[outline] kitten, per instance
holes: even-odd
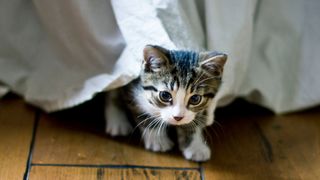
[[[197,161],[205,161],[210,159],[211,154],[210,150],[203,137],[203,128],[208,125],[212,124],[214,111],[213,102],[220,85],[223,68],[227,58],[225,54],[214,52],[200,52],[168,50],[159,46],[147,45],[144,49],[143,55],[142,70],[140,76],[122,89],[121,98],[126,97],[125,101],[135,118],[135,121],[142,132],[145,148],[154,151],[168,151],[173,147],[173,143],[167,135],[167,127],[172,126],[176,128],[177,132],[179,147],[186,159]],[[116,92],[111,92],[108,99],[109,104],[106,108],[106,132],[112,136],[127,135],[132,131],[132,127],[121,109]]]

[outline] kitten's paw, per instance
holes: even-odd
[[[121,121],[123,122],[116,122],[118,123],[110,122],[112,123],[107,123],[106,132],[108,134],[112,136],[125,136],[129,135],[132,131],[133,129],[130,123],[125,121]]]
[[[149,140],[145,141],[145,148],[152,151],[159,152],[165,152],[171,149],[172,149],[173,145],[174,145],[172,141],[171,140],[167,138],[165,141],[165,139],[153,140]]]
[[[205,144],[204,143],[202,144],[192,145],[183,150],[183,154],[186,159],[199,162],[206,161],[210,159],[211,155],[211,151],[209,147]]]
[[[109,111],[106,115],[106,130],[105,128],[106,133],[112,136],[125,136],[129,135],[132,131],[133,129],[125,114],[116,108],[109,108],[113,111]]]
[[[133,129],[125,114],[122,109],[121,109],[114,103],[116,96],[114,93],[115,92],[110,92],[110,97],[106,99],[106,104],[108,104],[105,108],[105,117],[106,123],[105,132],[110,135],[113,136],[125,136],[130,134],[131,133]]]
[[[171,149],[174,145],[174,143],[166,136],[168,135],[158,135],[155,133],[151,133],[145,136],[144,135],[144,140],[145,148],[152,151],[159,152],[165,152]]]

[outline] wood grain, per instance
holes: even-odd
[[[96,168],[76,167],[72,167],[38,166],[33,166],[30,175],[30,180],[44,180],[42,179],[51,180],[97,180],[109,179],[112,180],[122,179],[125,180],[161,180],[161,179],[165,180],[169,179],[190,180],[200,180],[200,173],[195,170],[187,170],[155,169],[126,168],[125,169],[119,168]]]
[[[259,179],[320,179],[320,108],[284,116],[276,116],[258,108],[246,107],[242,105],[233,110],[216,116],[221,125],[216,124],[207,131],[211,135],[208,141],[212,148],[212,159],[202,165],[205,179],[242,180]],[[153,153],[145,150],[139,142],[139,138],[134,135],[128,138],[110,138],[104,134],[103,115],[96,110],[92,111],[89,103],[90,108],[86,106],[70,111],[57,114],[42,114],[39,124],[33,157],[33,165],[30,177],[34,179],[52,178],[69,179],[117,179],[121,178],[138,179],[149,178],[176,179],[187,177],[199,178],[200,172],[191,170],[181,172],[169,167],[198,167],[197,163],[186,161],[179,152],[174,151],[167,153]],[[151,170],[127,168],[98,168],[91,165],[135,165],[165,167],[166,169],[155,169]],[[191,171],[197,175],[188,175]],[[79,165],[82,167],[70,167]],[[66,168],[65,164],[70,165]]]
[[[121,164],[156,166],[179,167],[198,167],[198,164],[190,162],[184,159],[180,153],[175,151],[166,153],[156,153],[145,150],[140,141],[140,137],[132,136],[124,138],[111,138],[104,134],[104,125],[103,114],[99,111],[98,111],[89,104],[74,110],[74,111],[57,115],[50,115],[42,114],[40,120],[35,144],[35,148],[33,156],[33,163],[40,164],[110,164],[117,165]]]
[[[213,136],[213,158],[208,162],[204,164],[205,174],[205,179],[246,179],[320,179],[320,135],[320,108],[314,110],[302,113],[298,113],[284,116],[263,115],[235,116],[226,119],[222,119],[222,128],[213,128],[221,132],[219,138]]]
[[[34,110],[24,104],[22,100],[19,100],[15,97],[10,96],[0,100],[0,165],[0,179],[22,179],[25,171],[28,157],[30,144],[32,136],[33,126],[35,115]]]
[[[270,165],[272,164],[272,171],[277,170],[279,177],[289,179],[320,179],[320,108],[308,112],[300,113],[285,116],[281,116],[272,118],[257,122],[261,128],[263,133],[269,141],[273,151],[272,155],[273,155]]]

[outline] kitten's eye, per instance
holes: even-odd
[[[202,96],[201,96],[197,94],[192,96],[191,96],[189,100],[189,103],[193,105],[197,105],[201,102]]]
[[[161,101],[165,102],[169,102],[172,101],[172,97],[170,93],[166,91],[160,91],[159,96]]]

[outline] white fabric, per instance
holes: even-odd
[[[8,87],[0,85],[0,98],[9,92],[9,91]]]
[[[244,97],[253,102],[265,106],[278,113],[294,111],[314,106],[320,103],[320,79],[317,75],[320,68],[320,49],[319,45],[320,13],[320,1],[314,0],[303,1],[297,0],[268,1],[254,0],[233,1],[229,0],[114,0],[110,2],[105,0],[88,1],[84,0],[57,0],[53,1],[45,0],[6,0],[0,2],[0,81],[8,86],[11,90],[24,96],[27,101],[40,107],[47,111],[53,111],[73,106],[92,98],[95,93],[125,85],[139,74],[143,47],[147,44],[157,44],[169,48],[203,50],[218,50],[228,54],[229,58],[225,68],[223,85],[217,97],[218,105],[224,105],[229,103],[236,97]]]

